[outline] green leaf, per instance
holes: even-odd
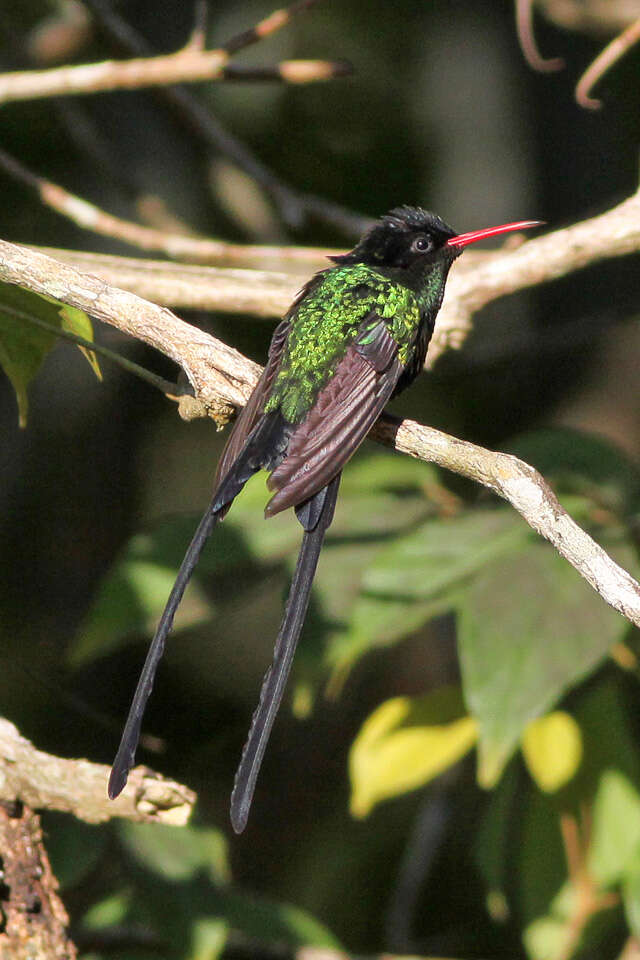
[[[3,306],[27,312],[38,309],[38,302],[44,306],[44,302],[35,295],[14,286],[2,283],[0,287],[0,364],[9,378],[15,391],[18,404],[20,427],[26,427],[28,411],[28,401],[27,388],[40,369],[44,359],[55,343],[55,335],[10,314]],[[55,326],[59,326],[60,321],[56,311],[49,309],[49,316]]]
[[[148,824],[123,822],[118,825],[119,836],[124,845],[140,864],[166,878],[178,881],[189,879],[199,872],[206,873],[215,884],[226,884],[230,877],[226,840],[222,833],[214,829],[194,826],[176,827],[159,824]]]
[[[640,937],[640,850],[636,849],[633,857],[627,864],[622,885],[622,895],[625,914],[631,932],[636,938]]]
[[[260,899],[229,890],[223,892],[221,900],[221,914],[226,920],[231,928],[264,943],[282,942],[297,946],[311,946],[327,948],[334,951],[342,949],[340,942],[325,926],[305,911],[289,904]]]
[[[569,564],[542,541],[530,543],[526,550],[488,565],[473,581],[463,595],[458,619],[459,637],[458,641],[465,696],[469,709],[479,722],[479,780],[486,787],[495,784],[528,723],[553,706],[566,690],[578,683],[602,661],[612,644],[625,633],[625,621],[596,594]],[[632,553],[627,550],[620,562],[629,569]]]
[[[201,917],[195,920],[192,931],[192,949],[187,955],[187,960],[218,960],[225,947],[228,935],[228,924],[219,918]]]
[[[85,312],[65,304],[58,304],[62,329],[75,334],[89,341],[93,341],[93,325],[91,320]],[[102,373],[96,353],[83,346],[77,345],[80,351],[86,359],[98,379],[102,381]]]
[[[408,636],[433,618],[457,606],[460,587],[492,559],[519,549],[530,537],[530,530],[514,512],[504,509],[478,510],[449,519],[431,518],[417,526],[413,523],[410,532],[382,544],[362,573],[359,591],[349,615],[346,628],[331,640],[326,657],[336,672],[344,672],[361,655],[375,646],[388,645]]]
[[[122,924],[126,917],[131,903],[131,890],[121,890],[106,897],[91,906],[83,918],[83,925],[90,929],[99,929]]]
[[[561,497],[566,493],[586,496],[594,502],[622,515],[632,512],[640,507],[640,472],[636,464],[611,442],[604,438],[568,428],[552,428],[523,435],[510,445],[508,452],[513,453],[538,469]]]
[[[455,763],[473,747],[476,739],[476,725],[472,718],[466,715],[459,687],[446,687],[419,698],[400,697],[388,700],[373,712],[363,725],[351,748],[349,760],[349,769],[352,789],[351,812],[356,818],[365,817],[377,803],[424,785]]]
[[[607,887],[619,882],[631,866],[636,864],[640,842],[640,793],[627,777],[617,769],[605,770],[600,779],[592,811],[592,832],[589,853],[589,869],[600,885]]]
[[[94,339],[91,321],[87,315],[50,299],[13,285],[0,282],[0,364],[11,381],[17,397],[20,426],[26,426],[28,407],[28,387],[39,371],[45,358],[56,342],[55,330],[67,329],[89,340]],[[98,376],[100,372],[94,355],[89,356],[85,348],[81,348]],[[28,321],[30,316],[48,325],[49,330]]]
[[[47,851],[56,877],[62,888],[78,887],[88,874],[95,870],[104,853],[108,837],[106,828],[92,824],[90,825],[67,815],[50,811],[44,811],[42,817],[47,839]]]
[[[523,936],[524,945],[529,956],[534,960],[555,960],[564,956],[570,933],[568,918],[551,915],[538,918],[526,927]]]
[[[556,792],[573,778],[581,762],[583,752],[581,731],[579,726],[570,714],[560,711],[556,711],[529,723],[524,732],[521,745],[526,764],[533,778],[542,791],[549,793]]]

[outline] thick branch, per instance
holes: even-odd
[[[15,726],[0,717],[0,802],[11,804],[16,802],[23,803],[34,809],[46,809],[68,812],[87,822],[96,823],[115,817],[121,817],[136,821],[157,822],[174,825],[184,825],[188,820],[195,802],[195,794],[185,786],[163,778],[144,767],[138,766],[131,772],[127,787],[115,801],[108,800],[106,788],[109,771],[107,766],[80,760],[64,759],[39,751],[27,740],[21,737]]]
[[[373,428],[370,437],[416,458],[437,464],[489,488],[511,504],[534,530],[550,542],[606,601],[636,626],[640,626],[640,586],[625,570],[618,566],[590,536],[576,524],[560,504],[550,487],[535,469],[512,455],[491,451],[409,420],[399,420],[386,416]]]
[[[167,308],[162,308],[30,250],[0,241],[0,279],[61,299],[155,346],[182,366],[193,385],[197,396],[219,421],[230,414],[232,406],[242,406],[256,382],[261,368],[218,340],[178,319]],[[387,417],[372,430],[372,437],[402,452],[439,465],[481,483],[509,501],[538,533],[547,538],[608,603],[640,627],[640,585],[614,562],[567,514],[541,476],[531,467],[513,457],[489,451],[410,421],[397,422]],[[555,254],[554,275],[588,262],[588,251],[600,250],[598,236],[581,224],[560,232],[569,248],[553,246],[553,235],[530,243],[515,252],[495,257],[473,272],[473,279],[460,277],[456,296],[459,312],[468,321],[475,304],[481,304],[502,292],[518,288],[511,271],[503,264],[520,257],[520,284],[535,283],[545,278],[543,252],[531,256],[529,249],[535,246]],[[630,249],[640,241],[640,225],[628,221],[639,202],[637,196],[604,216],[617,228],[618,247]]]
[[[518,249],[505,249],[492,254],[468,252],[453,267],[427,359],[430,368],[444,351],[461,347],[471,329],[473,313],[498,297],[564,276],[601,260],[640,251],[640,196],[640,192],[601,215],[524,243]],[[168,306],[204,309],[266,317],[282,317],[300,285],[300,276],[279,272],[172,265],[164,262],[53,250],[52,255],[83,270],[89,270],[111,283]],[[279,258],[283,267],[298,269],[306,257],[309,271],[325,266],[324,255],[329,252],[316,248],[300,253],[305,248],[287,247],[268,247],[264,250],[269,258]],[[247,262],[259,262],[261,246],[233,245],[233,259],[242,262],[244,249]]]
[[[64,960],[75,960],[77,953],[74,945],[67,936],[68,916],[58,894],[58,883],[52,872],[43,840],[40,819],[27,805],[15,804],[0,804],[0,858],[1,866],[0,929],[0,960],[50,960],[55,957]]]
[[[445,349],[460,347],[470,331],[473,314],[496,298],[564,276],[601,260],[640,251],[640,192],[603,214],[522,244],[518,249],[500,252],[476,265],[463,257],[450,276],[443,305],[438,318],[434,339],[429,350],[427,365],[431,366]]]

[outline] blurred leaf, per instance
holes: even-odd
[[[567,919],[556,916],[545,916],[534,921],[526,927],[523,936],[524,944],[528,954],[533,960],[556,960],[566,955],[565,951],[569,933],[569,929]]]
[[[148,532],[138,534],[131,538],[103,581],[88,614],[68,652],[70,664],[78,666],[95,657],[109,653],[130,639],[152,634],[174,583],[178,569],[198,522],[197,517],[181,517],[159,523]],[[175,618],[174,632],[206,622],[213,616],[217,597],[224,601],[226,589],[225,577],[231,577],[240,570],[251,571],[251,556],[236,525],[227,523],[216,530],[215,542],[204,550]],[[203,587],[213,581],[213,601]],[[250,579],[250,574],[243,581]]]
[[[15,286],[0,283],[0,364],[9,378],[15,391],[18,404],[20,427],[26,427],[28,408],[27,388],[38,372],[45,357],[55,343],[56,338],[53,334],[24,320],[19,319],[2,309],[3,305],[27,313],[32,312],[39,317],[43,312],[54,327],[60,326],[60,319],[57,311],[47,306],[43,300],[36,295]]]
[[[393,541],[367,570],[363,578],[362,592],[369,595],[410,600],[432,600],[468,578],[493,560],[522,547],[531,535],[530,529],[514,511],[505,509],[479,509],[447,520],[431,519],[407,535]]]
[[[231,928],[264,943],[283,942],[296,946],[309,946],[322,947],[334,950],[342,950],[341,944],[327,928],[304,910],[289,904],[276,903],[227,890],[223,892],[221,900],[222,913]]]
[[[508,884],[513,878],[513,852],[510,834],[513,821],[513,808],[518,799],[518,766],[513,760],[507,767],[498,787],[489,795],[475,840],[474,849],[474,857],[490,897],[494,892],[506,898]],[[518,815],[522,818],[524,812],[521,808]]]
[[[521,746],[527,766],[534,780],[543,791],[553,794],[574,777],[582,759],[582,738],[579,726],[570,714],[560,711],[556,711],[529,723],[524,732]]]
[[[195,920],[192,931],[192,949],[188,956],[188,960],[218,960],[222,953],[226,944],[228,932],[228,925],[218,918],[201,917]]]
[[[479,723],[479,780],[486,788],[495,784],[527,724],[554,704],[565,691],[579,682],[605,657],[611,645],[625,633],[625,621],[594,592],[571,566],[550,547],[536,540],[525,550],[491,564],[474,579],[461,598],[458,641],[465,696],[468,706]],[[629,569],[632,552],[628,550],[620,562]]]
[[[625,456],[619,448],[605,438],[566,428],[556,428],[537,431],[522,436],[509,446],[509,451],[537,468],[560,495],[567,493],[583,495],[623,516],[637,509],[640,505],[640,472],[636,464]]]
[[[402,697],[388,700],[372,713],[363,725],[351,748],[349,766],[352,790],[351,811],[356,818],[365,817],[377,803],[424,785],[460,759],[472,748],[476,740],[476,725],[472,718],[466,715],[459,687],[445,687],[423,697],[413,699]]]
[[[400,457],[381,455],[364,460],[372,466],[372,480],[365,490],[363,467],[354,470],[355,476],[340,496],[337,514],[325,546],[315,581],[312,605],[322,608],[321,629],[314,644],[312,616],[308,620],[296,670],[308,708],[312,702],[312,692],[326,672],[326,655],[324,642],[329,625],[340,634],[359,590],[362,567],[398,530],[405,531],[432,509],[417,479],[424,480],[424,471],[416,471],[414,462],[408,471]],[[152,633],[171,589],[180,564],[199,518],[191,516],[163,520],[131,538],[103,581],[87,617],[69,651],[69,660],[76,666],[113,651],[127,641]],[[237,598],[238,586],[249,592],[260,587],[260,578],[272,574],[274,562],[293,568],[302,531],[292,512],[265,522],[263,512],[268,495],[263,474],[252,479],[234,504],[229,518],[215,532],[210,545],[205,549],[176,616],[174,632],[208,622],[231,597]]]
[[[631,932],[636,938],[640,937],[640,850],[636,848],[633,858],[628,862],[622,884],[622,894],[625,916]]]
[[[93,329],[91,321],[86,314],[46,297],[41,296],[14,285],[0,283],[0,364],[9,378],[15,390],[18,404],[20,425],[24,427],[27,421],[28,405],[27,388],[38,372],[45,358],[56,342],[55,332],[50,332],[28,321],[29,315],[48,324],[53,330],[66,329],[88,340],[93,340]],[[96,373],[100,377],[97,359],[84,348],[80,347]],[[24,318],[13,316],[12,310],[25,314]]]
[[[95,869],[105,850],[107,835],[105,828],[93,824],[89,825],[66,814],[45,811],[42,815],[46,838],[47,850],[55,876],[63,889],[77,887],[86,876]]]
[[[396,642],[416,631],[431,619],[456,606],[461,586],[492,559],[521,548],[532,533],[515,512],[506,509],[478,510],[449,519],[432,518],[416,527],[414,523],[409,533],[394,538],[375,553],[361,575],[361,585],[348,619],[347,628],[332,638],[326,658],[336,671],[343,671],[372,647]]]
[[[640,793],[627,777],[618,770],[611,769],[602,772],[592,811],[592,828],[588,862],[590,871],[601,885],[607,887],[620,881],[630,867],[636,864],[640,843]]]
[[[125,846],[140,864],[166,878],[179,881],[191,878],[201,870],[216,884],[223,885],[230,880],[226,839],[221,832],[214,829],[194,826],[176,827],[154,824],[133,823],[124,821],[118,825],[119,836]]]
[[[131,904],[131,892],[127,890],[113,893],[91,906],[83,918],[83,925],[91,929],[98,929],[121,924],[125,920]]]

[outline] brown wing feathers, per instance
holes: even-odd
[[[275,492],[264,513],[270,516],[307,499],[328,483],[342,468],[360,444],[388,401],[402,371],[402,366],[397,358],[397,345],[381,320],[366,343],[355,341],[347,350],[329,382],[319,394],[313,407],[305,419],[292,433],[285,458],[270,476],[266,485]]]

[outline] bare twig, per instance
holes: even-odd
[[[540,53],[536,43],[533,25],[533,0],[515,0],[516,24],[516,29],[522,52],[528,64],[535,70],[539,72],[554,72],[564,68],[564,61],[560,58],[544,58]]]
[[[125,61],[106,61],[99,63],[65,66],[43,70],[19,71],[0,75],[0,104],[19,101],[73,95],[84,95],[117,90],[127,90],[181,83],[224,80],[226,68],[231,57],[245,47],[273,33],[289,23],[293,16],[311,6],[316,0],[303,0],[286,9],[276,11],[252,28],[238,35],[219,48],[207,51],[190,44],[174,53],[148,57],[140,57]],[[336,75],[344,75],[347,70],[345,62],[341,60],[334,65],[329,61],[293,61],[284,61],[268,76],[288,83],[299,84],[326,80]]]
[[[609,36],[614,35],[625,29],[637,16],[637,0],[536,0],[536,5],[546,17],[560,27],[569,30],[578,30],[598,36]]]
[[[179,83],[225,80],[228,55],[224,50],[201,51],[189,47],[175,53],[125,61],[108,61],[92,64],[66,66],[41,70],[19,71],[0,75],[0,104],[70,95],[84,95],[121,90],[130,90]],[[265,68],[261,79],[274,79],[293,84],[303,84],[328,80],[338,76],[344,76],[351,70],[346,61],[308,60],[287,60],[272,68]],[[238,80],[239,70],[233,70],[230,77]]]
[[[474,312],[498,297],[563,276],[603,259],[626,255],[640,250],[640,192],[600,216],[527,242],[515,250],[505,250],[491,254],[475,254],[470,250],[453,268],[427,360],[429,368],[446,349],[459,348],[469,333]],[[284,313],[300,285],[300,278],[287,273],[207,267],[185,266],[69,251],[52,251],[53,255],[85,271],[97,274],[109,283],[166,305],[248,314],[264,317],[279,317]],[[249,255],[259,261],[261,250],[277,252],[283,263],[293,262],[294,247],[267,248],[232,246],[239,259]],[[17,256],[31,257],[29,264],[40,263],[26,249],[3,244],[8,256],[6,267],[15,263],[14,283],[25,282],[20,270],[32,268],[17,263]],[[53,267],[45,260],[37,278],[44,288],[51,279]],[[310,255],[309,269],[324,266],[321,250],[305,251],[305,256]],[[243,403],[237,396],[229,398],[231,403]]]
[[[225,267],[201,266],[49,248],[31,248],[84,272],[94,274],[113,286],[117,286],[163,306],[248,315],[261,318],[277,318],[285,311],[309,273],[328,265],[319,250],[305,262],[287,262],[287,251],[304,250],[296,247],[272,247],[273,252],[282,251],[282,266],[295,267],[298,272],[304,264],[304,273]],[[257,260],[261,248],[255,246]],[[245,248],[237,247],[240,253]],[[315,253],[309,248],[309,254]]]
[[[5,151],[0,148],[0,169],[37,193],[43,204],[56,211],[82,228],[103,236],[107,236],[145,251],[162,253],[173,259],[183,259],[198,263],[231,263],[236,262],[259,263],[297,260],[307,264],[335,251],[327,249],[234,244],[212,239],[169,232],[148,227],[113,216],[82,198],[72,194],[59,185],[38,176]]]
[[[534,468],[513,456],[487,450],[409,420],[399,421],[387,416],[372,429],[371,437],[419,459],[437,464],[489,488],[511,504],[534,530],[550,542],[607,602],[635,625],[640,626],[640,586],[627,572],[617,565],[595,541],[571,519],[542,477]]]
[[[258,377],[261,368],[225,344],[180,320],[168,310],[155,305],[27,249],[0,241],[0,279],[52,296],[77,307],[156,347],[182,366],[204,408],[220,423],[231,416],[234,407],[243,405]],[[640,627],[640,585],[618,565],[566,513],[545,481],[533,468],[511,456],[489,451],[413,422],[385,418],[372,430],[372,437],[404,453],[437,464],[484,485],[508,500],[533,528],[551,542],[605,600],[634,624]],[[498,272],[485,278],[485,285],[478,295],[480,304],[497,295],[496,284],[502,262],[521,254],[522,250],[493,258],[488,265]],[[542,259],[522,263],[520,283],[539,282],[550,275],[539,272]],[[571,229],[579,232],[573,248],[574,267],[588,262],[580,225]],[[468,289],[465,297],[458,293],[462,312],[474,310],[474,301]],[[503,271],[503,293],[516,289],[510,270]],[[626,215],[620,222],[618,239],[627,244]],[[635,249],[640,245],[640,222],[635,218]],[[526,246],[549,243],[549,236]],[[567,269],[566,258],[555,266]]]
[[[470,331],[472,314],[500,296],[563,276],[602,259],[626,255],[640,250],[640,196],[640,192],[601,215],[530,241],[513,250],[509,249],[493,254],[474,254],[470,251],[455,265],[448,283],[445,298],[427,360],[430,367],[445,350],[459,348]],[[301,283],[289,273],[193,267],[67,251],[53,251],[54,256],[103,276],[109,282],[166,305],[275,317],[283,314]],[[113,218],[65,193],[59,200],[61,209],[78,207],[78,217],[83,216],[86,223],[106,218],[125,225],[125,233],[130,236],[130,227],[140,232],[140,238],[164,244],[165,253],[169,248],[175,253],[195,250],[203,257],[207,252],[220,263],[278,263],[289,270],[302,264],[310,271],[326,265],[324,258],[333,251],[313,248],[229,244],[219,241],[170,235]],[[47,183],[19,166],[16,174],[40,192]],[[0,151],[0,164],[17,163]],[[49,185],[52,189],[46,196],[55,201],[57,186]]]
[[[575,94],[577,102],[582,106],[589,109],[597,109],[602,106],[601,101],[590,96],[591,90],[607,71],[635,45],[640,41],[640,18],[631,24],[618,36],[612,40],[591,64],[577,84]]]
[[[203,104],[187,87],[170,85],[155,88],[155,93],[173,108],[174,114],[184,127],[208,148],[226,156],[266,191],[275,204],[284,222],[294,228],[300,227],[311,217],[337,228],[347,236],[357,235],[362,231],[364,218],[342,206],[311,194],[297,191],[286,183],[254,155],[246,145],[226,129],[212,111],[210,104]],[[99,25],[125,56],[141,58],[152,56],[154,52],[146,40],[122,17],[109,0],[84,0],[86,5]],[[305,9],[317,0],[306,1],[287,10],[282,10],[263,21],[262,31],[252,30],[240,35],[233,52],[239,49],[238,42],[245,45],[256,42],[281,22],[283,17]],[[232,80],[235,66],[226,67]],[[343,72],[340,62],[336,62],[336,72]]]
[[[446,294],[427,359],[428,367],[447,349],[460,347],[469,333],[473,314],[497,297],[561,277],[611,256],[621,256],[640,251],[640,191],[604,214],[526,242],[514,250],[505,250],[479,262],[464,258],[455,266],[447,285]]]
[[[195,802],[195,794],[185,786],[163,778],[142,766],[135,768],[124,791],[116,801],[109,800],[106,791],[109,769],[106,765],[95,764],[84,760],[67,760],[39,751],[28,741],[21,736],[13,724],[0,717],[0,801],[4,803],[23,802],[33,809],[46,809],[68,812],[87,822],[96,823],[115,817],[121,817],[136,821],[157,822],[174,825],[184,825],[188,820]]]

